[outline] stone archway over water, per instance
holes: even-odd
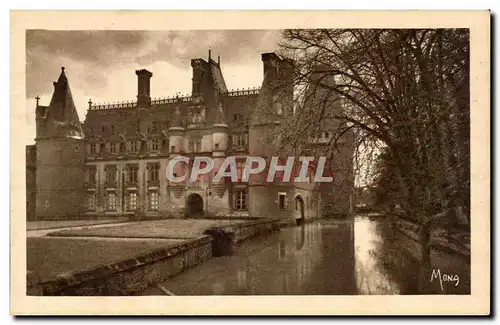
[[[304,208],[305,210],[304,201],[300,195],[297,195],[294,200],[294,205],[295,211],[294,215],[295,215],[296,224],[299,225],[303,224],[305,219],[305,215]]]

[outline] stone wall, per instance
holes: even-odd
[[[210,236],[203,236],[193,240],[148,252],[126,260],[96,266],[92,268],[58,276],[56,279],[42,283],[37,283],[36,275],[28,270],[28,295],[65,296],[102,296],[133,295],[152,285],[161,282],[203,262],[211,258],[212,254]]]
[[[30,221],[36,220],[36,145],[27,145],[26,148],[26,200],[27,220]]]
[[[204,233],[212,236],[212,250],[215,256],[228,255],[234,252],[238,243],[250,238],[278,231],[284,226],[283,220],[277,219],[262,219],[220,227],[214,227],[206,230]]]
[[[82,210],[84,182],[84,151],[83,140],[75,139],[56,138],[52,139],[43,139],[37,140],[36,149],[36,178],[35,182],[36,190],[36,216],[37,220],[50,219],[68,219],[77,218],[79,214]]]

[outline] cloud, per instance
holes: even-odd
[[[207,31],[185,31],[163,32],[151,32],[150,37],[149,51],[136,59],[140,63],[144,63],[160,61],[166,61],[174,65],[181,66],[188,64],[190,59],[199,57],[206,58],[208,55],[208,49],[212,49],[212,58],[216,59],[219,54],[223,63],[242,64],[246,62],[248,58],[255,57],[260,57],[260,52],[268,52],[276,50],[277,43],[281,35],[280,30],[224,30],[220,31],[214,30]]]
[[[112,72],[128,67],[139,68],[161,62],[165,62],[182,70],[189,69],[190,58],[206,58],[211,47],[213,59],[220,55],[222,65],[227,64],[232,66],[245,65],[249,60],[253,62],[260,61],[260,53],[275,51],[281,34],[280,30],[229,30],[189,31],[64,31],[28,30],[26,34],[27,67],[27,97],[31,98],[39,94],[51,91],[52,83],[57,77],[60,67],[64,65],[70,71],[79,71],[77,80],[71,79],[80,88],[92,91],[105,89],[109,83],[117,82]]]

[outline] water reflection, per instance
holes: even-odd
[[[365,217],[356,217],[355,221],[356,273],[358,294],[422,294],[426,293],[437,294],[470,294],[470,262],[457,255],[437,251],[433,251],[431,255],[431,269],[422,269],[415,248],[419,245],[404,235],[395,230],[387,219],[372,220]],[[433,270],[440,270],[444,273],[458,274],[462,285],[441,287],[437,279],[431,279]]]
[[[282,229],[280,233],[247,241],[239,248],[234,256],[229,256],[214,258],[164,283],[164,286],[177,295],[332,295],[369,294],[400,294],[417,293],[418,262],[402,249],[401,243],[387,227],[383,220],[371,220],[365,217],[357,217],[343,221],[323,221],[307,224],[293,228]],[[144,294],[159,294],[153,290]]]
[[[357,217],[355,223],[355,239],[356,281],[358,294],[397,294],[401,293],[400,287],[398,283],[394,281],[388,272],[382,268],[383,262],[381,263],[383,253],[377,254],[382,248],[381,242],[383,242],[382,234],[378,230],[377,223],[367,218]]]

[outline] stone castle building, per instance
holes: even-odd
[[[276,85],[288,80],[291,74],[290,63],[273,53],[262,53],[264,78],[261,88],[231,91],[227,89],[219,60],[213,60],[209,54],[208,60],[192,58],[192,92],[189,96],[158,99],[151,99],[150,82],[153,74],[146,70],[137,70],[137,101],[95,106],[90,100],[85,122],[80,123],[71,93],[68,80],[63,67],[55,86],[49,106],[41,106],[37,97],[35,144],[26,147],[27,220],[59,219],[120,216],[128,215],[143,219],[193,216],[202,214],[206,216],[226,216],[277,217],[291,220],[312,218],[334,214],[346,214],[350,212],[350,196],[354,186],[352,161],[353,153],[352,137],[341,143],[338,155],[333,160],[335,182],[319,184],[266,183],[256,177],[247,183],[226,181],[213,182],[213,172],[194,182],[172,183],[167,180],[166,169],[169,160],[177,156],[207,156],[213,158],[216,165],[229,156],[235,156],[239,176],[248,155],[266,157],[270,156],[277,151],[265,136],[279,121],[279,117],[290,112],[294,87],[285,87],[277,101]],[[320,149],[334,133],[333,129],[311,142],[311,146]],[[261,107],[270,107],[276,114],[271,118]]]

